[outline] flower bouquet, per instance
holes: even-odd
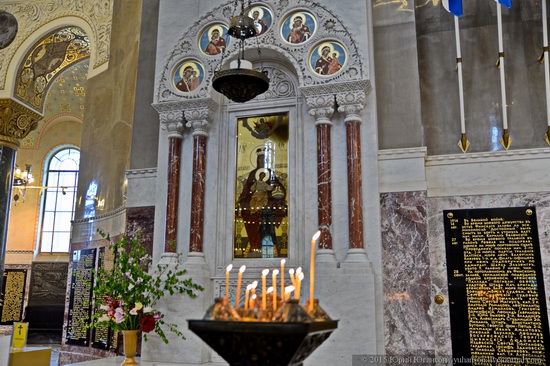
[[[149,332],[154,331],[164,342],[169,343],[163,328],[165,326],[182,339],[186,339],[178,329],[176,324],[165,323],[163,314],[154,308],[157,301],[167,294],[187,294],[191,299],[197,296],[196,291],[202,291],[203,287],[195,283],[189,278],[182,278],[186,273],[185,269],[179,269],[179,261],[172,267],[157,265],[155,273],[150,273],[152,259],[140,241],[141,233],[133,237],[124,235],[120,241],[114,242],[105,233],[99,232],[104,237],[110,241],[109,249],[114,255],[114,264],[111,269],[100,268],[95,272],[94,301],[96,310],[88,327],[108,326],[119,331],[135,330],[143,332],[145,342]]]

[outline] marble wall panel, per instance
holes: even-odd
[[[386,193],[381,195],[381,219],[383,272],[385,332],[385,346],[386,354],[390,356],[417,355],[434,356],[434,333],[432,321],[429,248],[427,237],[427,223],[426,202],[427,196],[425,191]]]
[[[457,143],[461,134],[458,83],[458,75],[455,71],[456,61],[456,49],[453,17],[441,7],[424,6],[416,8],[416,19],[420,93],[422,101],[422,117],[428,155],[460,153]],[[498,57],[498,34],[496,22],[496,2],[464,1],[464,14],[460,19],[460,31],[463,73],[466,133],[471,143],[468,152],[495,151],[504,149],[499,142],[502,135],[503,123],[500,73],[495,64]],[[505,76],[508,125],[512,141],[511,149],[536,148],[546,146],[543,138],[545,131],[544,68],[536,61],[542,50],[541,22],[531,19],[541,9],[535,9],[532,4],[519,1],[509,10],[503,8],[503,41],[505,57]]]
[[[451,197],[427,198],[428,237],[430,245],[430,268],[433,296],[440,294],[444,296],[445,302],[440,305],[433,305],[433,322],[435,338],[436,355],[451,355],[450,317],[449,319],[448,292],[446,265],[445,240],[443,214],[443,210],[454,209],[468,209],[535,206],[536,207],[538,230],[547,303],[550,287],[550,193],[540,193],[507,194],[495,195],[461,196]],[[546,308],[549,309],[549,303]]]

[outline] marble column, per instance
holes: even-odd
[[[0,290],[3,286],[3,274],[7,244],[7,235],[11,202],[13,179],[13,175],[17,149],[20,145],[20,140],[26,137],[30,132],[36,128],[41,116],[15,101],[10,99],[0,99],[0,188],[0,229]]]
[[[206,172],[206,147],[208,139],[208,118],[216,106],[211,98],[189,101],[176,105],[183,110],[187,128],[193,128],[193,171],[191,193],[191,200],[189,208],[191,215],[189,245],[189,251],[183,265],[187,272],[184,277],[192,278],[194,282],[203,286],[205,290],[192,300],[180,294],[165,297],[157,304],[157,308],[166,314],[165,322],[177,324],[187,339],[184,341],[177,339],[170,340],[171,352],[164,352],[165,346],[159,337],[150,336],[148,341],[142,345],[142,361],[176,364],[205,364],[211,359],[211,349],[197,336],[188,329],[186,319],[201,319],[212,301],[212,281],[209,267],[203,251],[204,243],[203,229],[204,223],[205,178]],[[173,253],[164,253],[161,262],[170,270],[171,266],[178,260]],[[180,125],[177,130],[181,132]]]
[[[318,189],[318,226],[321,231],[321,235],[318,241],[318,254],[325,255],[334,256],[332,244],[332,188],[331,165],[331,129],[332,125],[331,118],[334,112],[335,101],[334,100],[334,95],[319,95],[314,97],[308,97],[307,100],[310,115],[314,116],[317,133],[317,177],[318,181],[317,185]]]
[[[345,114],[347,157],[348,203],[349,243],[349,249],[360,249],[364,248],[363,234],[363,218],[362,187],[361,150],[361,134],[360,132],[361,120],[360,112],[364,109],[365,95],[363,91],[340,93],[336,95],[336,99],[339,112]]]
[[[163,127],[167,130],[169,143],[167,185],[166,216],[166,220],[164,244],[164,253],[176,253],[177,247],[177,234],[178,212],[180,178],[181,148],[183,133],[183,124],[181,114],[176,112],[170,112],[166,114],[161,114],[161,122]]]
[[[193,129],[193,137],[194,141],[193,152],[193,171],[192,175],[191,214],[189,248],[189,253],[199,253],[203,251],[204,213],[205,186],[206,164],[206,149],[208,134],[208,123],[207,119],[208,115],[208,108],[185,111],[185,116],[187,121],[186,126]]]

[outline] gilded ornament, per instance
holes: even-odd
[[[436,304],[441,305],[444,301],[444,297],[440,294],[439,294],[434,297],[434,302],[435,300]]]

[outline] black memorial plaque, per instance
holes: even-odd
[[[518,364],[545,365],[550,362],[548,322],[535,208],[531,207],[512,208],[449,210],[444,211],[444,219],[453,359],[456,364]]]
[[[3,275],[3,283],[2,290],[0,294],[0,325],[11,325],[15,322],[19,322],[23,320],[23,308],[25,296],[25,290],[27,274],[27,269],[5,269]]]
[[[112,348],[116,348],[116,332],[112,328],[105,326],[98,326],[92,329],[92,347],[96,348],[107,349]],[[114,266],[114,262],[115,258],[114,253],[105,247],[101,247],[103,248],[99,248],[98,259],[98,268],[102,268],[108,271],[112,270]]]
[[[91,313],[92,289],[90,285],[93,281],[93,271],[95,267],[95,260],[97,249],[88,249],[73,251],[73,267],[72,271],[69,308],[67,331],[67,343],[74,345],[88,345],[90,330],[84,328],[91,320]]]

